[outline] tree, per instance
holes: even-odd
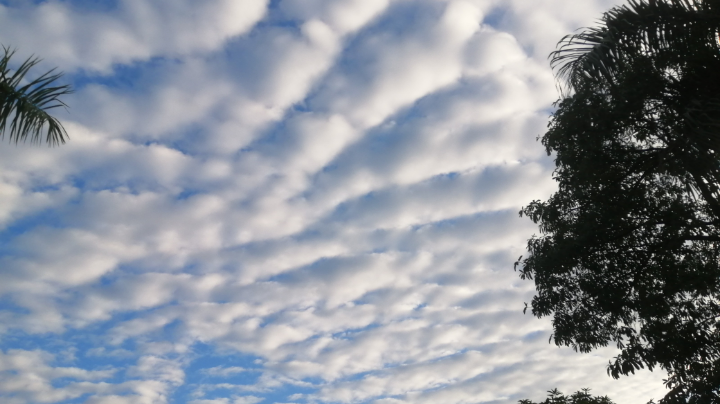
[[[41,143],[43,130],[46,129],[45,142],[52,146],[66,142],[67,134],[61,123],[49,114],[48,110],[67,105],[58,98],[72,92],[68,85],[52,86],[62,74],[54,73],[54,69],[47,72],[25,84],[24,79],[29,70],[40,62],[39,58],[30,57],[15,70],[10,69],[10,61],[15,51],[3,46],[4,55],[0,59],[0,138],[4,138],[7,132],[9,140],[16,143],[29,140],[34,143]]]
[[[519,400],[519,404],[615,404],[606,396],[596,396],[594,397],[589,394],[589,389],[585,388],[569,396],[564,395],[556,389],[548,391],[548,396],[544,401],[536,403],[528,399]]]
[[[661,402],[720,403],[720,47],[717,42],[720,25],[720,0],[630,0],[628,5],[613,8],[603,15],[599,26],[562,39],[551,60],[562,82],[561,95],[542,141],[549,155],[555,154],[557,190],[547,201],[534,201],[520,211],[539,225],[541,234],[528,240],[529,256],[515,263],[523,279],[534,279],[537,292],[529,306],[536,317],[552,316],[554,342],[585,353],[613,342],[621,351],[608,366],[608,373],[615,378],[645,367],[666,369],[669,392]]]

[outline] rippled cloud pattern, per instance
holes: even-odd
[[[0,1],[0,42],[18,49],[16,62],[33,54],[43,57],[42,70],[58,66],[76,92],[66,99],[71,109],[58,112],[71,138],[62,148],[0,143],[0,402],[9,403],[163,404],[350,403],[414,404],[513,403],[522,398],[540,399],[553,387],[569,392],[586,386],[623,404],[642,402],[663,395],[662,374],[645,372],[615,382],[604,373],[613,348],[582,355],[549,344],[550,322],[521,313],[534,291],[532,282],[520,281],[512,266],[536,227],[516,214],[522,205],[553,193],[553,162],[535,138],[544,131],[558,91],[546,57],[563,35],[590,24],[616,0],[208,0],[22,1]]]

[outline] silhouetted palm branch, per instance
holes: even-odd
[[[4,54],[0,60],[0,138],[4,138],[6,131],[10,141],[16,143],[29,140],[34,143],[41,143],[43,128],[47,130],[45,140],[49,145],[63,144],[68,136],[64,128],[58,120],[49,114],[48,110],[67,105],[58,98],[72,92],[69,85],[55,86],[51,85],[63,74],[54,72],[55,68],[24,85],[22,81],[30,69],[39,63],[41,59],[30,57],[14,71],[9,68],[9,62],[15,51],[3,46]]]
[[[652,56],[654,62],[658,63],[658,68],[664,68],[675,63],[682,63],[678,58],[692,59],[695,55],[710,50],[718,52],[718,32],[720,28],[720,2],[715,0],[630,0],[628,5],[616,7],[603,15],[600,27],[587,28],[577,34],[565,36],[558,44],[560,48],[550,55],[553,68],[557,68],[557,74],[570,89],[574,89],[581,80],[605,80],[612,83],[623,68],[639,57]]]

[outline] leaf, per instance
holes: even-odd
[[[53,85],[62,75],[51,70],[23,85],[23,81],[30,69],[39,63],[40,59],[31,57],[26,60],[14,71],[8,66],[15,51],[3,46],[4,55],[0,59],[0,139],[7,134],[10,141],[16,143],[29,140],[33,143],[41,143],[43,131],[45,131],[45,142],[52,146],[65,142],[68,136],[62,124],[47,111],[59,107],[68,107],[59,97],[72,93],[69,85]]]

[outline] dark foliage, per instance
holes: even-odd
[[[616,378],[642,368],[662,368],[668,372],[667,386],[672,390],[661,402],[720,403],[720,155],[720,48],[717,41],[720,24],[720,1],[680,0],[634,1],[605,13],[601,26],[564,39],[552,59],[566,85],[542,142],[555,157],[558,191],[546,201],[534,201],[520,211],[540,226],[541,235],[528,240],[529,257],[517,261],[522,278],[535,280],[537,292],[531,303],[532,313],[539,317],[552,315],[554,343],[585,352],[614,343],[622,352],[608,365],[608,373]]]
[[[528,399],[520,400],[518,404],[615,404],[606,396],[591,396],[589,393],[590,389],[583,389],[569,396],[564,395],[556,389],[548,391],[548,397],[543,401],[537,403]]]
[[[0,58],[0,139],[7,134],[11,142],[28,141],[39,144],[42,140],[42,133],[45,132],[45,142],[51,145],[65,143],[67,134],[61,123],[47,112],[48,110],[67,106],[59,98],[72,92],[68,85],[57,86],[52,84],[62,76],[52,70],[45,73],[31,81],[25,83],[25,77],[32,67],[39,63],[40,59],[31,57],[25,61],[15,70],[10,68],[10,61],[15,52],[3,46],[4,53]]]

